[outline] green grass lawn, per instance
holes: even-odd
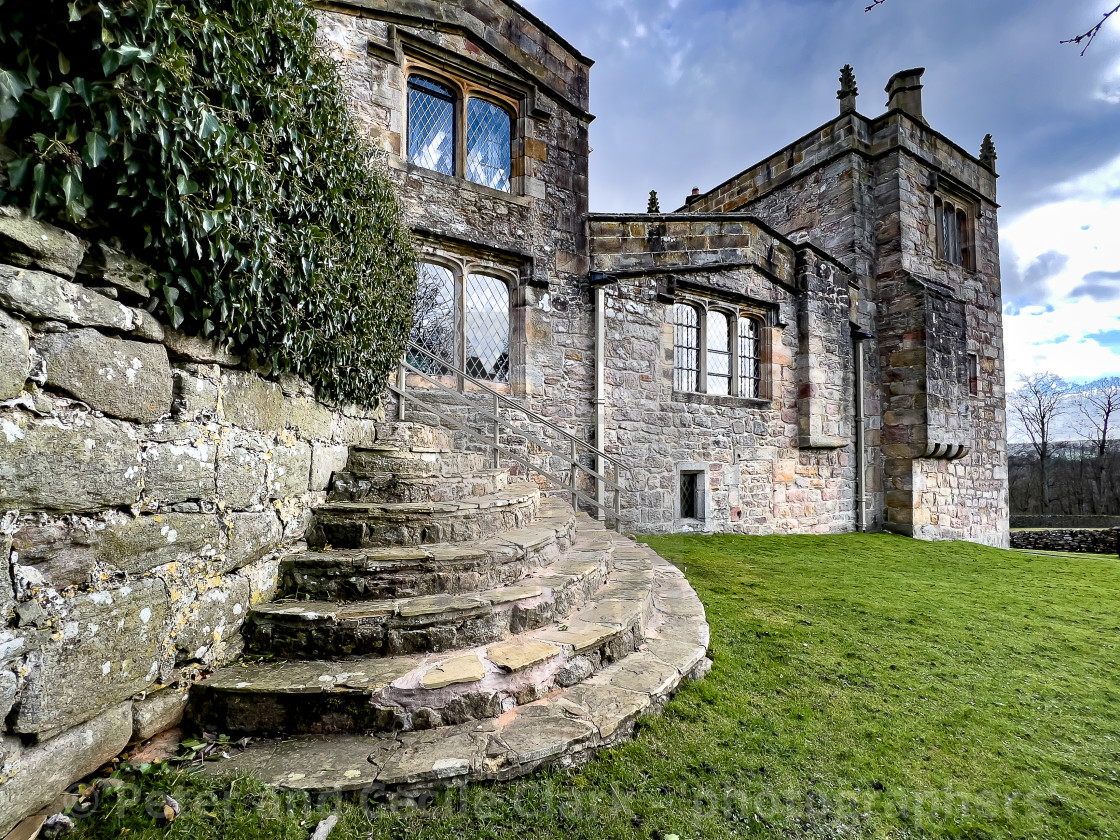
[[[685,686],[662,715],[644,720],[636,740],[608,751],[578,772],[546,772],[503,787],[477,787],[446,797],[424,811],[370,811],[346,805],[331,840],[366,838],[563,838],[620,838],[817,837],[1120,838],[1120,561],[1105,556],[1039,557],[957,543],[928,544],[882,534],[832,537],[662,537],[647,542],[683,568],[708,609],[714,667],[705,681]],[[156,768],[142,778],[145,791],[176,790],[185,812],[167,828],[156,828],[140,806],[111,811],[109,805],[82,823],[80,837],[307,838],[324,809],[311,812],[243,780],[228,782],[185,782],[180,771]]]

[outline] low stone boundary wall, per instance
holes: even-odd
[[[102,244],[90,245],[57,228],[31,220],[12,208],[0,208],[0,573],[0,837],[22,816],[51,802],[61,788],[113,757],[131,740],[147,738],[179,720],[193,676],[236,658],[241,640],[238,632],[250,606],[274,595],[279,549],[302,539],[314,505],[323,500],[332,473],[345,467],[349,446],[374,442],[379,414],[319,403],[308,385],[293,378],[270,379],[211,343],[173,332],[149,313],[148,268]]]
[[[1010,516],[1010,528],[1055,529],[1103,529],[1120,527],[1120,516],[1098,515],[1039,515],[1019,514]]]
[[[1010,535],[1012,548],[1119,555],[1120,551],[1120,527],[1109,529],[1067,529],[1013,530]]]

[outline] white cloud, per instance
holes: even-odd
[[[1041,298],[1028,306],[1009,306],[1004,320],[1009,384],[1019,376],[1048,370],[1076,381],[1120,374],[1120,354],[1092,338],[1095,334],[1120,330],[1120,281],[1113,290],[1104,282],[1095,291],[1085,281],[1086,275],[1107,276],[1120,270],[1120,157],[1101,167],[1049,190],[1052,200],[1034,208],[1004,227],[1000,237],[1008,246],[1005,259],[1016,264],[1005,266],[1007,274],[1023,274],[1053,252],[1068,257],[1060,271],[1049,277],[1041,288],[1027,289]]]

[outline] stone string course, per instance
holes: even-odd
[[[146,268],[101,243],[91,245],[7,207],[0,214],[0,549],[5,567],[0,579],[0,714],[6,722],[0,741],[0,833],[26,812],[47,804],[62,787],[100,765],[134,738],[145,738],[181,717],[186,698],[178,686],[238,655],[243,644],[239,631],[252,606],[270,599],[275,591],[281,546],[302,540],[313,506],[323,500],[332,474],[345,466],[350,446],[376,441],[381,415],[318,403],[304,382],[266,379],[220,349],[165,328],[147,312]]]

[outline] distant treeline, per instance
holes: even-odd
[[[1082,385],[1070,383],[1050,373],[1022,378],[1019,388],[1008,394],[1008,415],[1011,439],[1027,442],[1009,444],[1010,509],[1012,514],[1085,515],[1118,515],[1120,511],[1120,378],[1109,378]]]
[[[1097,445],[1089,440],[1052,442],[1047,474],[1049,486],[1049,515],[1120,515],[1120,441],[1110,441],[1104,456],[1099,457]],[[1043,514],[1039,457],[1032,444],[1010,444],[1009,449],[1010,510],[1012,514]]]

